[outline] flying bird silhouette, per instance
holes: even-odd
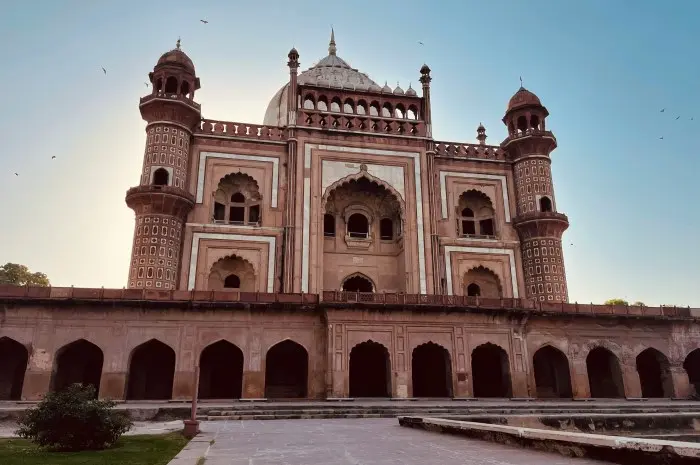
[[[659,111],[663,113],[664,111],[665,113],[665,108],[663,109],[662,109]]]
[[[106,75],[107,74],[107,70],[103,67],[100,69],[102,69],[104,74]]]
[[[678,116],[677,115],[676,120],[680,119],[680,116]]]
[[[19,174],[15,172],[15,174],[14,172],[15,176],[19,176]]]
[[[208,24],[208,21],[206,20],[200,19],[200,21],[204,24]]]
[[[423,45],[424,45],[424,43],[420,41],[418,41],[418,44]]]
[[[665,138],[662,136],[658,139],[662,140]]]
[[[690,120],[693,121],[694,119],[694,117],[691,117]]]
[[[145,86],[148,87],[149,87],[149,84],[146,82],[144,82]]]
[[[56,159],[56,156],[55,155],[50,158],[52,159]]]

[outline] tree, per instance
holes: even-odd
[[[28,285],[48,287],[51,284],[46,274],[39,272],[32,273],[27,266],[8,262],[0,268],[0,284],[5,284],[23,286]]]
[[[646,304],[644,302],[640,301],[636,301],[631,305],[636,306],[646,306]]]
[[[617,298],[613,298],[615,299],[610,299],[606,300],[604,304],[607,305],[613,305],[611,306],[620,305],[629,305],[627,301],[623,299]]]

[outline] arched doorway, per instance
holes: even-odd
[[[512,396],[512,390],[508,356],[504,349],[492,343],[485,343],[475,348],[472,352],[471,360],[474,397],[495,397],[506,398]]]
[[[306,349],[295,341],[285,340],[276,344],[267,351],[265,375],[265,397],[270,398],[307,398],[308,372],[308,355]]]
[[[157,340],[153,339],[135,348],[132,353],[129,368],[128,378],[127,399],[132,400],[162,400],[171,398],[173,385],[175,366],[175,353],[171,347]]]
[[[589,379],[590,393],[592,398],[620,398],[625,396],[622,374],[618,359],[612,352],[602,347],[596,347],[590,351],[586,359],[587,372]]]
[[[695,349],[687,355],[684,361],[683,366],[688,376],[690,385],[695,391],[691,393],[695,395],[700,394],[700,349]]]
[[[413,397],[452,397],[452,385],[451,362],[449,352],[443,346],[430,342],[417,347],[413,350],[412,357],[412,375]]]
[[[348,292],[374,292],[374,286],[372,282],[367,277],[363,275],[358,273],[350,276],[346,278],[343,282],[342,286],[342,290]]]
[[[533,357],[533,364],[536,388],[538,398],[569,398],[573,397],[569,365],[566,355],[561,351],[551,346],[547,345],[536,351]]]
[[[99,389],[103,364],[103,352],[99,347],[92,343],[83,339],[79,339],[64,346],[57,351],[51,383],[52,390],[59,391],[64,389],[75,383],[79,383],[83,385],[93,385],[96,397],[99,393]]]
[[[243,353],[237,346],[227,341],[222,340],[205,347],[200,356],[199,399],[237,399],[241,397],[242,391],[243,365]]]
[[[0,400],[20,400],[23,386],[24,378],[27,367],[29,355],[26,347],[13,339],[3,336],[0,340]]]
[[[367,341],[354,346],[350,353],[349,368],[349,397],[391,397],[391,373],[389,353],[386,347],[379,343],[372,341]]]
[[[670,363],[665,355],[659,351],[653,348],[647,348],[636,357],[636,367],[639,375],[642,394],[642,397],[651,398],[673,397],[673,381],[670,367]]]

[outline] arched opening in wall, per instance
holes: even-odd
[[[379,343],[372,341],[365,341],[353,347],[350,353],[349,368],[349,397],[391,397],[391,371],[389,353],[386,347]]]
[[[586,359],[586,366],[589,379],[590,392],[591,398],[621,398],[625,396],[623,379],[619,362],[616,356],[610,351],[602,347],[596,347],[590,351]]]
[[[530,126],[531,128],[536,130],[540,129],[540,120],[538,116],[536,115],[531,115],[530,122]]]
[[[490,298],[503,298],[503,292],[499,277],[491,270],[482,266],[478,266],[470,270],[465,273],[463,281],[464,288],[467,296]]]
[[[241,285],[241,281],[239,277],[235,274],[230,274],[225,278],[223,287],[229,289],[240,289]]]
[[[649,398],[654,398],[673,397],[674,392],[672,374],[669,360],[663,353],[653,348],[647,348],[636,357],[636,366],[639,376],[642,394],[642,397]]]
[[[495,238],[495,211],[489,197],[485,194],[479,191],[473,190],[468,190],[460,195],[457,208],[460,213],[458,228],[460,237],[472,237]]]
[[[92,385],[95,390],[95,396],[99,395],[99,390],[103,364],[103,353],[101,349],[94,344],[83,339],[79,339],[62,347],[57,351],[51,381],[51,389],[54,391],[60,391],[75,383],[86,385]]]
[[[342,290],[348,292],[362,292],[369,293],[374,292],[374,286],[370,279],[365,276],[361,274],[357,273],[346,278],[343,282],[342,286]]]
[[[391,104],[387,103],[385,103],[382,108],[381,113],[381,117],[391,118],[393,114],[392,108]]]
[[[317,105],[317,110],[322,111],[328,111],[328,106],[326,98],[322,96],[321,98],[320,96]]]
[[[372,102],[370,106],[370,108],[369,112],[370,116],[374,116],[378,117],[380,114],[379,106],[378,102]]]
[[[157,340],[153,339],[140,345],[133,350],[130,359],[127,381],[127,400],[166,400],[171,398],[174,378],[176,356],[172,348]]]
[[[540,211],[543,212],[551,212],[553,211],[552,202],[550,198],[546,196],[542,196],[539,200]]]
[[[200,359],[199,398],[206,399],[236,399],[241,398],[243,377],[243,353],[237,346],[227,341],[221,340],[208,346],[201,352]]]
[[[331,214],[326,213],[324,216],[324,237],[335,237],[335,217]]]
[[[165,89],[165,93],[170,94],[176,94],[178,90],[178,83],[177,78],[173,77],[175,76],[171,76],[166,79]]]
[[[265,397],[270,398],[307,398],[308,370],[308,355],[306,349],[295,341],[285,340],[271,347],[266,354],[265,385]]]
[[[533,364],[536,388],[538,398],[572,398],[573,396],[569,365],[566,355],[561,351],[551,346],[547,345],[536,351],[533,357]]]
[[[355,112],[354,109],[354,102],[350,99],[346,99],[343,106],[343,112],[351,114]]]
[[[341,104],[340,100],[336,97],[332,99],[330,107],[330,111],[333,112],[341,112]]]
[[[504,349],[492,343],[485,343],[475,348],[472,352],[471,360],[474,397],[488,397],[507,398],[512,396],[512,390],[508,356]]]
[[[304,100],[303,104],[303,108],[309,110],[313,110],[315,109],[315,105],[314,100],[312,95],[307,95]]]
[[[523,116],[519,116],[517,120],[517,128],[519,133],[523,133],[527,131],[528,127],[527,117]]]
[[[687,355],[684,361],[683,366],[688,376],[689,382],[691,386],[694,390],[693,394],[700,394],[700,349],[695,349]]]
[[[255,270],[252,263],[234,254],[217,261],[211,268],[208,279],[208,290],[238,290],[248,292],[253,292],[257,290]]]
[[[413,350],[412,357],[412,375],[413,397],[452,397],[452,385],[451,362],[449,352],[443,346],[430,342],[417,347]]]
[[[358,213],[354,213],[348,218],[347,227],[347,232],[349,237],[356,238],[367,238],[369,235],[369,222],[366,216],[362,214]]]
[[[28,351],[26,347],[13,339],[3,336],[0,340],[0,400],[20,400],[29,357]]]
[[[400,104],[398,104],[395,109],[395,117],[399,119],[404,119],[405,117],[405,111],[404,107]]]
[[[258,184],[250,175],[239,172],[224,176],[220,181],[214,194],[214,205],[213,218],[215,223],[220,223],[240,225],[259,225],[261,221],[261,211],[262,199]]]
[[[407,111],[406,117],[409,119],[413,120],[417,120],[418,118],[418,111],[416,106],[410,105]]]
[[[168,171],[164,168],[158,168],[153,174],[153,185],[160,186],[167,186],[169,183],[169,175]]]
[[[367,105],[366,101],[362,100],[359,100],[356,107],[356,114],[361,115],[366,115],[367,113]]]
[[[380,240],[393,240],[394,237],[393,222],[390,218],[382,218],[380,221]]]
[[[479,297],[481,294],[481,290],[479,285],[475,283],[471,283],[467,286],[467,290],[466,295],[470,297]]]
[[[190,87],[189,82],[185,81],[183,81],[180,88],[180,94],[183,96],[187,96],[190,92]]]
[[[162,78],[158,78],[156,81],[154,89],[157,93],[159,93],[163,92],[163,80]]]

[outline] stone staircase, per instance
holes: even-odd
[[[677,413],[697,413],[700,417],[700,402],[672,401],[660,402],[656,401],[580,402],[521,402],[506,400],[501,402],[457,401],[447,400],[441,403],[422,404],[408,401],[387,402],[372,404],[348,402],[286,403],[277,402],[271,405],[265,402],[241,403],[232,403],[228,406],[199,404],[197,418],[201,421],[222,421],[296,419],[365,418],[394,418],[400,416],[425,416],[446,418],[455,417],[494,415],[540,415],[563,414],[585,414],[589,413],[614,415],[621,414],[666,413],[670,415]]]

